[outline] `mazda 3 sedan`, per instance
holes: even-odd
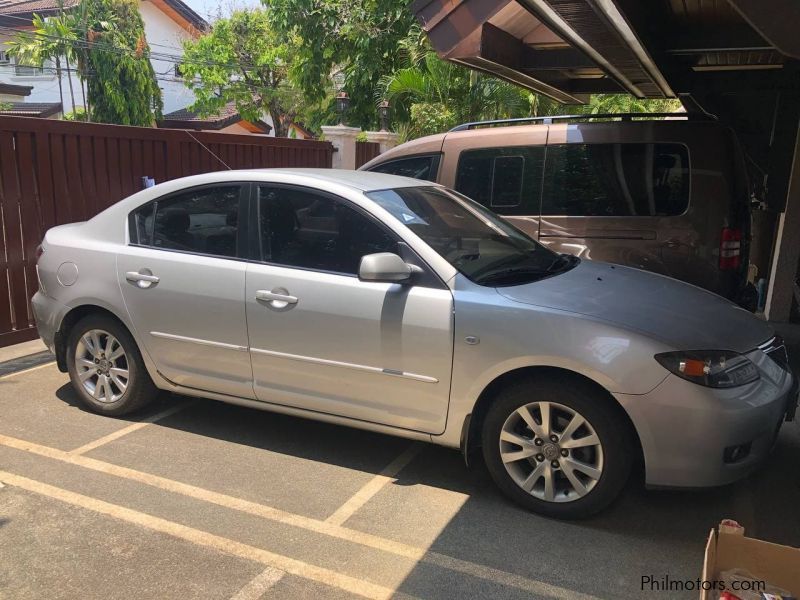
[[[649,486],[703,487],[733,482],[759,466],[772,447],[782,422],[793,415],[797,395],[783,343],[764,322],[717,295],[659,275],[553,253],[480,205],[440,185],[386,174],[329,170],[289,169],[215,172],[167,182],[124,199],[88,221],[53,228],[46,233],[37,267],[40,288],[32,300],[39,332],[87,408],[106,415],[122,415],[145,406],[160,389],[373,430],[461,449],[468,458],[480,448],[490,473],[503,492],[527,508],[553,517],[576,518],[602,510],[621,492],[634,462],[642,461]]]

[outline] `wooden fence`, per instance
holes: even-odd
[[[219,133],[92,124],[43,119],[0,116],[0,347],[35,338],[36,332],[29,301],[36,289],[35,250],[47,229],[56,225],[88,219],[105,208],[142,188],[142,176],[152,177],[158,183],[183,176],[227,169],[274,167],[331,167],[332,151],[331,143],[326,142]]]
[[[360,141],[356,141],[356,151],[355,168],[358,168],[380,154],[380,144],[376,142]]]

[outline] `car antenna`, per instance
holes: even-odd
[[[215,158],[221,163],[229,170],[234,170],[226,163],[216,154],[198,139],[188,130],[184,130],[189,136],[199,144]]]

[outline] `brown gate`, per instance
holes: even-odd
[[[360,141],[356,141],[356,151],[355,168],[358,168],[380,154],[380,144],[376,142]]]
[[[0,117],[0,347],[36,338],[36,332],[29,301],[36,289],[35,250],[47,229],[56,225],[88,219],[105,208],[142,188],[142,177],[151,177],[158,183],[179,177],[219,170],[270,167],[331,167],[332,147],[328,142],[244,135],[92,124],[20,117]]]

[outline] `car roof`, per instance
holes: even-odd
[[[340,184],[366,192],[391,188],[405,187],[434,186],[438,184],[413,178],[381,173],[340,169],[314,168],[271,168],[269,169],[254,169],[249,171],[260,174],[283,174],[307,177],[316,181]]]

